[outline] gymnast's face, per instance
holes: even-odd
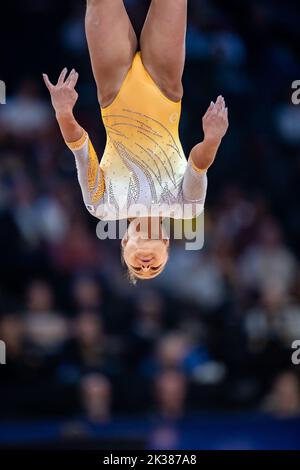
[[[168,259],[168,253],[169,241],[164,234],[159,219],[140,219],[135,219],[130,224],[128,230],[122,241],[123,255],[124,260],[130,272],[135,278],[142,279],[152,279],[160,274],[164,269]]]

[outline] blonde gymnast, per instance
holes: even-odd
[[[164,269],[168,260],[169,240],[162,228],[161,222],[165,217],[182,218],[191,217],[190,212],[185,210],[187,206],[192,206],[193,216],[197,216],[203,211],[207,188],[207,170],[213,163],[222,140],[228,129],[228,110],[223,97],[219,96],[216,101],[211,103],[203,119],[204,140],[193,148],[187,161],[184,154],[178,132],[183,92],[182,79],[185,60],[185,42],[187,18],[187,0],[153,0],[141,34],[139,50],[138,41],[122,0],[88,0],[85,23],[87,39],[94,77],[96,82],[101,113],[107,136],[106,147],[100,163],[87,133],[78,123],[72,113],[78,98],[75,88],[79,74],[73,69],[69,75],[66,67],[61,73],[56,85],[52,84],[47,75],[43,74],[64,140],[75,156],[79,180],[85,204],[90,213],[102,220],[117,220],[126,219],[131,222],[121,243],[122,255],[132,279],[151,279],[159,275]]]

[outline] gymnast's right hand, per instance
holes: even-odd
[[[75,105],[78,99],[78,94],[75,89],[78,80],[79,74],[73,69],[67,78],[68,69],[64,68],[59,77],[57,84],[53,85],[46,74],[43,74],[43,78],[46,85],[50,93],[51,97],[52,104],[55,110],[56,116],[57,118],[65,116],[72,114]]]

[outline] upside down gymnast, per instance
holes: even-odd
[[[168,260],[169,242],[161,223],[164,218],[185,218],[185,207],[192,206],[193,216],[197,216],[203,211],[207,188],[207,171],[214,161],[220,144],[228,129],[228,110],[222,95],[210,104],[203,118],[204,139],[191,150],[188,161],[185,156],[179,138],[179,126],[183,93],[182,78],[185,60],[185,41],[187,21],[187,0],[152,0],[139,43],[122,0],[87,0],[85,24],[90,57],[103,121],[107,137],[106,147],[100,163],[87,133],[75,118],[73,112],[78,96],[75,89],[79,75],[73,68],[69,75],[66,67],[61,73],[56,85],[52,84],[47,75],[43,75],[63,138],[74,154],[84,202],[89,212],[101,220],[129,220],[128,229],[121,242],[122,256],[128,268],[131,279],[151,279],[159,275],[164,269]]]

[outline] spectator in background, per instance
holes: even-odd
[[[213,311],[222,305],[225,299],[226,291],[225,281],[222,274],[221,267],[217,259],[213,259],[208,248],[205,247],[201,252],[197,251],[185,251],[183,243],[179,242],[172,245],[172,254],[166,268],[166,275],[157,280],[156,283],[166,288],[173,297],[182,299],[187,302],[192,302],[205,309],[209,312]]]
[[[101,317],[96,313],[92,311],[82,311],[77,317],[75,323],[75,336],[74,351],[73,351],[75,362],[84,369],[82,370],[91,368],[104,369],[108,368],[107,361],[107,355],[106,351],[108,346],[108,340],[105,334],[103,323]]]
[[[50,354],[57,352],[61,348],[65,341],[69,336],[69,325],[67,321],[61,314],[55,310],[54,301],[54,296],[53,291],[49,283],[39,280],[33,282],[28,286],[27,297],[27,310],[24,317],[26,336],[33,347],[40,351],[41,353]]]
[[[12,187],[10,189],[10,193],[11,197],[13,218],[20,234],[25,243],[33,248],[37,248],[40,242],[39,221],[35,208],[36,198],[36,192],[33,181],[25,175],[19,175],[18,178],[14,179]]]
[[[183,370],[184,366],[184,362],[188,354],[192,352],[192,347],[188,337],[179,331],[175,331],[163,336],[155,345],[154,353],[142,363],[142,372],[146,375],[152,377],[166,368],[173,368],[176,370]],[[207,354],[204,352],[204,360],[207,360]]]
[[[287,295],[282,286],[278,284],[265,287],[262,291],[260,297],[260,303],[245,314],[243,321],[244,327],[250,350],[256,350],[263,349],[269,341],[276,339],[280,341],[283,346],[289,349],[294,339],[300,337],[300,305],[294,304],[290,302]]]
[[[62,382],[70,377],[75,379],[83,373],[87,373],[91,371],[95,371],[103,373],[112,377],[120,372],[120,360],[115,349],[115,341],[106,334],[102,319],[98,312],[90,310],[83,310],[76,316],[73,326],[73,338],[67,344],[63,356],[63,367],[59,370]]]
[[[283,418],[300,417],[300,387],[299,378],[294,372],[287,371],[280,374],[275,380],[270,393],[263,402],[263,410],[278,418]]]
[[[165,303],[163,298],[157,291],[149,289],[141,290],[141,294],[138,293],[136,304],[136,314],[133,322],[132,329],[134,335],[142,340],[154,340],[160,336],[163,331],[164,325],[164,315]]]
[[[36,139],[38,135],[46,131],[52,119],[50,112],[49,107],[39,95],[38,89],[36,81],[30,80],[24,80],[21,84],[19,89],[14,98],[11,99],[8,106],[1,107],[0,121],[0,125],[6,132],[15,136],[17,138],[24,139],[32,138]]]
[[[65,232],[65,236],[57,241],[59,242],[53,247],[53,255],[56,265],[61,271],[69,273],[75,273],[87,270],[92,271],[100,270],[102,258],[101,255],[101,243],[96,237],[96,233],[91,233],[82,217],[77,217],[69,226]]]
[[[186,404],[188,389],[187,379],[183,373],[175,370],[164,370],[155,378],[154,389],[157,415],[160,419],[170,421],[175,421],[183,418],[186,411]]]
[[[240,270],[241,280],[245,288],[254,290],[257,292],[275,284],[280,284],[284,292],[288,293],[292,287],[295,278],[297,265],[295,257],[283,242],[281,230],[278,224],[275,220],[269,218],[263,222],[259,230],[259,236],[257,242],[250,245],[241,257],[240,264]]]
[[[51,243],[60,242],[67,233],[68,225],[68,219],[66,213],[58,202],[51,196],[36,194],[35,186],[33,181],[24,175],[13,178],[13,184],[11,188],[10,195],[12,203],[14,220],[24,240],[30,246],[34,248],[38,247],[42,240]]]
[[[247,242],[252,240],[257,231],[257,227],[267,214],[266,201],[260,198],[253,200],[247,197],[242,189],[233,185],[227,185],[223,192],[222,204],[216,206],[212,215],[213,220],[207,229],[209,240],[213,240],[213,244],[230,243],[238,243],[238,246],[235,246],[237,253],[246,246]]]
[[[76,279],[73,285],[73,297],[75,304],[76,310],[91,309],[98,309],[102,307],[103,299],[101,284],[92,276],[87,275],[85,276],[81,276]]]
[[[200,383],[214,383],[222,380],[225,372],[223,366],[214,361],[206,347],[198,341],[196,344],[189,335],[179,331],[174,331],[162,337],[157,343],[155,347],[154,355],[142,362],[142,373],[147,376],[153,376],[165,369],[172,369],[183,372],[190,378]]]
[[[38,228],[38,232],[42,240],[44,240],[49,243],[58,243],[65,237],[68,230],[69,224],[68,216],[63,208],[55,198],[50,195],[43,194],[45,195],[39,197],[36,201],[34,209],[35,209],[35,220],[37,220],[39,225]]]
[[[287,104],[283,104],[278,108],[276,118],[276,122],[278,130],[283,138],[287,143],[291,145],[298,146],[300,141],[300,110],[299,106],[296,106],[291,103]]]
[[[130,354],[130,362],[138,366],[142,359],[150,355],[155,343],[161,336],[164,333],[166,325],[165,318],[165,299],[159,292],[148,288],[144,288],[138,293],[134,308],[134,314],[130,330],[129,344]]]
[[[111,418],[112,388],[108,379],[103,375],[94,373],[85,376],[81,379],[80,386],[80,400],[84,418],[93,424],[106,424],[110,422]]]

